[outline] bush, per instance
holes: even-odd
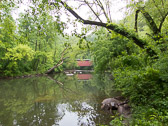
[[[113,72],[114,73],[115,83],[114,82],[116,89],[117,89],[122,92],[125,96],[129,97],[131,103],[133,107],[133,117],[131,123],[130,121],[130,125],[137,126],[141,125],[144,126],[155,126],[163,125],[168,123],[168,60],[168,56],[165,52],[165,54],[159,57],[159,59],[154,61],[150,60],[150,64],[148,61],[148,65],[145,66],[145,64],[142,59],[144,58],[141,58],[137,57],[137,62],[139,59],[139,63],[133,62],[130,61],[134,59],[132,59],[128,56],[124,57],[120,57],[117,62],[120,61],[120,66],[118,62],[118,67],[115,68]]]
[[[8,48],[7,52],[5,53],[5,57],[2,58],[2,60],[3,60],[5,69],[4,73],[7,77],[8,76],[18,75],[24,72],[26,72],[30,70],[30,65],[29,65],[32,60],[33,60],[34,52],[28,45],[19,44],[19,45],[13,48]]]

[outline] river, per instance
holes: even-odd
[[[104,125],[108,125],[112,119],[111,115],[109,113],[105,112],[100,109],[101,102],[104,98],[117,96],[118,95],[113,89],[113,82],[107,77],[101,80],[99,75],[89,74],[82,74],[70,75],[60,74],[56,74],[51,76],[42,76],[25,78],[15,79],[1,79],[0,82],[0,126],[89,126]]]

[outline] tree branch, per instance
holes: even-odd
[[[122,31],[122,29],[117,26],[119,25],[112,24],[108,25],[110,24],[99,22],[87,20],[85,20],[82,18],[74,11],[65,3],[61,1],[61,4],[66,6],[64,7],[73,15],[78,19],[84,24],[88,24],[93,25],[104,27],[108,29],[113,30],[113,31],[122,35],[128,38],[133,39],[136,44],[140,47],[144,49],[144,47],[146,44],[145,42],[137,37],[134,36],[136,35],[130,35],[132,34],[125,30],[124,28]]]
[[[163,14],[159,8],[157,2],[156,4],[155,0],[153,0],[153,2],[158,11],[163,18]]]
[[[109,0],[106,2],[108,2],[107,5],[108,14],[111,22],[112,22],[111,13],[110,8],[110,4]]]
[[[98,18],[100,22],[102,22],[98,15],[96,13],[86,0],[83,1],[88,5],[88,6],[97,18],[97,20]]]
[[[137,33],[138,31],[138,29],[137,25],[138,21],[138,14],[140,11],[141,10],[137,10],[135,16],[135,24],[134,28]]]
[[[59,2],[72,14],[78,19],[82,21],[85,20],[81,18],[76,12],[71,9],[71,7],[70,7],[65,3],[63,1]],[[54,5],[55,5],[55,4],[54,3]]]
[[[147,53],[151,56],[157,55],[157,53],[149,47],[147,47],[149,45],[145,42],[147,41],[144,41],[134,34],[128,31],[124,28],[119,27],[118,25],[114,24],[111,23],[111,24],[99,22],[87,20],[85,20],[82,18],[74,11],[65,3],[61,1],[61,4],[64,5],[65,8],[73,15],[78,19],[84,24],[94,25],[104,27],[115,32],[120,34],[128,38],[133,40],[134,43],[140,47],[140,48],[145,49],[146,46],[147,49]]]
[[[161,29],[164,22],[168,14],[168,11],[162,19],[159,26],[159,30],[161,33]]]
[[[138,8],[141,12],[147,21],[149,25],[149,26],[155,35],[156,35],[160,32],[159,29],[158,29],[156,24],[152,18],[149,14],[148,11],[147,13],[143,7],[138,7]]]
[[[97,2],[97,3],[102,10],[104,14],[104,16],[106,17],[108,24],[110,21],[110,20],[103,6],[103,5],[100,0],[96,0]]]

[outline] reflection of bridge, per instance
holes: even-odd
[[[78,79],[81,80],[88,80],[92,78],[92,74],[77,74]]]
[[[91,72],[93,72],[93,70],[68,70],[64,71],[67,76],[70,76],[77,75],[78,80],[89,80],[93,77],[92,76]]]
[[[92,76],[91,72],[93,72],[93,70],[68,70],[64,71],[67,76],[70,76],[77,75],[78,80],[89,80],[93,77]]]
[[[82,59],[84,60],[77,59],[76,62],[77,60],[77,65],[78,67],[76,68],[81,70],[68,70],[64,71],[67,76],[73,76],[74,74],[78,76],[76,77],[80,80],[88,80],[92,78],[92,74],[89,73],[92,72],[93,72],[92,67],[93,66],[91,61],[89,60],[91,59]]]
[[[73,73],[71,74],[81,73],[79,74],[83,73],[86,73],[93,72],[93,70],[65,70],[64,72],[67,74]]]

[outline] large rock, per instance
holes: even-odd
[[[102,104],[101,109],[108,110],[117,110],[119,105],[121,102],[118,100],[114,98],[106,98],[108,99],[104,99],[102,102]]]
[[[125,115],[129,115],[130,113],[130,109],[131,107],[127,104],[123,104],[125,105],[119,105],[118,110],[119,113]]]
[[[128,103],[128,100],[122,101],[119,100],[115,98],[106,98],[108,99],[104,99],[102,102],[101,110],[102,108],[103,110],[112,112],[112,110],[117,110],[120,115],[122,114],[126,116],[130,114],[131,110],[130,112],[130,106],[126,103]]]

